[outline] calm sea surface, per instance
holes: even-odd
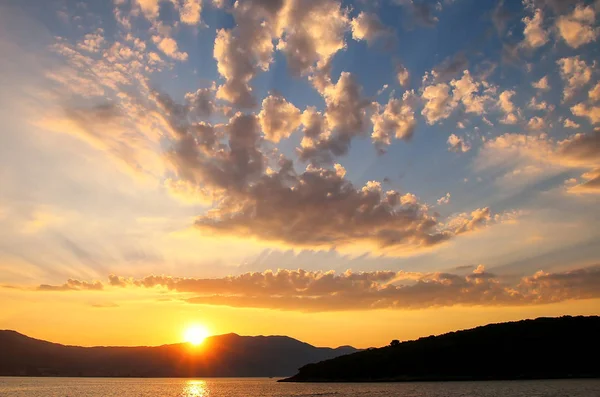
[[[600,380],[505,381],[491,382],[406,383],[310,384],[276,383],[274,379],[255,378],[247,379],[216,378],[200,379],[121,379],[99,378],[18,378],[0,377],[0,396],[23,397],[158,397],[236,397],[335,396],[340,397],[371,396],[394,397],[499,397],[503,396],[520,397],[600,397]]]

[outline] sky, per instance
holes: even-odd
[[[600,1],[362,0],[0,0],[0,301],[0,327],[62,343],[85,345],[155,345],[180,342],[185,328],[198,323],[214,334],[288,335],[316,345],[367,347],[495,322],[547,316],[600,314],[600,38]]]

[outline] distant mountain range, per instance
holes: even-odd
[[[282,381],[301,382],[345,382],[454,380],[530,379],[600,377],[600,317],[567,317],[547,318],[489,325],[401,343],[396,341],[385,347],[367,350],[317,363],[309,364],[301,368],[298,374]]]
[[[231,334],[208,337],[202,345],[196,347],[186,344],[177,344],[154,347],[87,347],[67,346],[31,338],[14,331],[0,331],[0,376],[48,376],[151,377],[280,377],[292,375],[301,367],[309,363],[317,362],[357,351],[354,347],[344,346],[335,349],[315,347],[309,344],[284,336],[259,336],[253,337]]]

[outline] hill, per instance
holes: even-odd
[[[253,337],[230,334],[210,337],[206,339],[202,345],[196,347],[186,344],[178,344],[153,347],[89,347],[67,346],[31,338],[14,331],[0,331],[0,376],[89,376],[112,377],[233,377],[268,376],[277,377],[288,376],[296,372],[303,365],[358,351],[352,347],[346,346],[335,349],[316,347],[285,336],[261,336]]]
[[[600,316],[581,317],[541,318],[508,323],[494,324],[437,336],[431,336],[401,343],[395,342],[386,347],[367,350],[302,367],[297,375],[284,380],[292,382],[363,381],[467,380],[560,378],[579,377],[600,377]]]

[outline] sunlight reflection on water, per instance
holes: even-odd
[[[181,395],[183,397],[206,397],[210,395],[210,392],[208,387],[206,381],[202,380],[188,380],[184,387],[184,389]]]
[[[306,384],[277,383],[275,379],[245,378],[163,379],[145,379],[125,378],[121,379],[101,378],[6,378],[0,377],[0,397],[321,397],[325,396],[346,397],[496,397],[502,396],[519,397],[600,397],[600,380],[560,380],[538,381],[407,383],[382,383]]]

